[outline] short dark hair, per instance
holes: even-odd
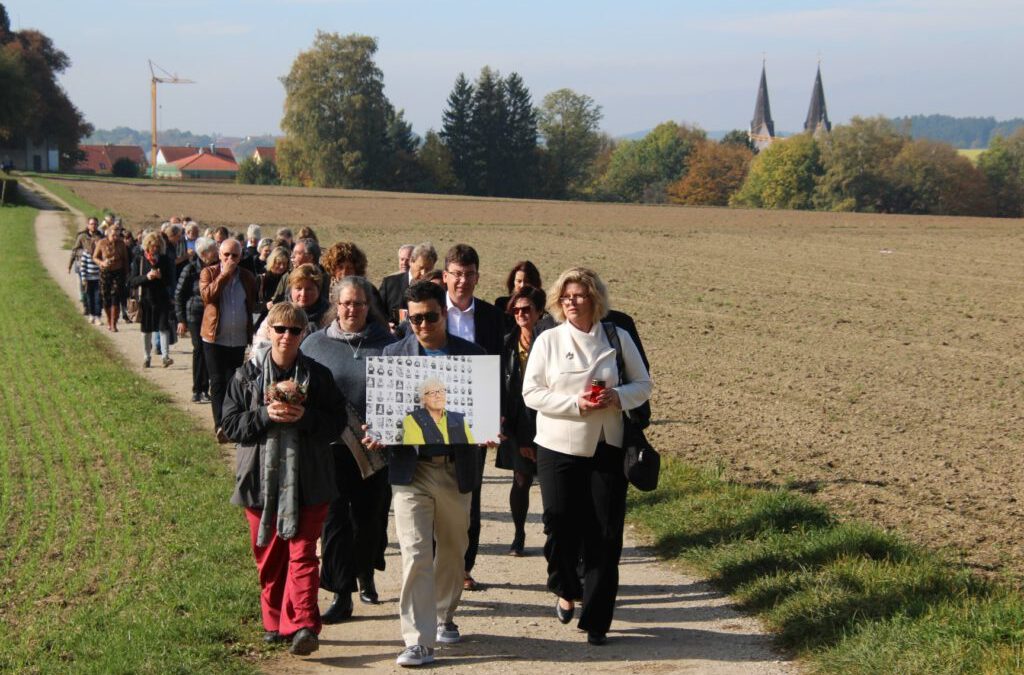
[[[226,226],[220,226],[215,229],[214,234],[219,235],[223,238],[221,239],[227,239],[231,237],[230,232]]]
[[[407,288],[404,294],[406,302],[415,302],[420,303],[435,300],[442,309],[446,309],[446,291],[441,287],[429,281],[418,281]]]
[[[511,270],[506,281],[506,286],[508,293],[512,294],[516,275],[519,271],[523,271],[528,285],[538,288],[542,287],[540,275],[538,268],[529,260],[524,260],[516,263]]]
[[[545,309],[546,301],[546,293],[540,288],[529,286],[525,286],[513,293],[504,309],[506,313],[511,313],[514,306],[519,299],[527,299],[538,312],[543,313]]]
[[[456,244],[449,249],[445,258],[445,271],[451,263],[455,263],[466,266],[473,265],[479,269],[479,257],[476,251],[472,246],[465,244]]]

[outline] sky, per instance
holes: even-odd
[[[496,2],[449,0],[4,0],[14,29],[35,28],[47,34],[73,61],[60,80],[73,101],[96,128],[150,128],[149,60],[195,83],[159,85],[159,127],[235,136],[279,133],[284,93],[278,77],[287,74],[296,55],[311,46],[317,30],[370,35],[378,39],[377,65],[383,70],[387,96],[419,133],[440,128],[445,101],[459,72],[474,80],[483,66],[523,76],[537,106],[548,92],[567,87],[591,97],[603,108],[602,128],[615,137],[645,130],[667,120],[694,123],[709,131],[749,127],[762,62],[765,58],[772,111],[777,132],[802,129],[819,58],[829,113],[833,123],[844,123],[854,116],[932,114],[1009,118],[1024,117],[1024,92],[1018,72],[1024,56],[1024,8],[1019,0],[774,1],[770,3],[729,0],[710,2],[632,0],[625,2],[564,0]]]

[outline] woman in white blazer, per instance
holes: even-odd
[[[606,288],[594,271],[574,267],[561,274],[550,291],[548,309],[560,325],[537,336],[524,376],[523,395],[526,405],[536,411],[537,470],[543,501],[543,520],[547,539],[544,550],[548,565],[548,588],[557,595],[556,614],[565,625],[572,620],[576,601],[582,598],[583,606],[578,626],[587,632],[589,644],[603,645],[611,623],[618,586],[618,565],[621,552],[627,484],[623,471],[622,412],[639,406],[651,396],[651,380],[633,340],[624,330],[616,328],[626,373],[620,375],[614,352],[601,321],[609,309]],[[582,586],[576,570],[582,552],[585,574]],[[603,381],[606,387],[598,393],[592,392],[593,381]]]

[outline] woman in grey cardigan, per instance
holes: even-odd
[[[386,321],[372,306],[373,288],[364,277],[346,276],[333,284],[331,291],[331,310],[337,316],[322,329],[310,335],[302,344],[302,353],[330,369],[337,386],[348,402],[349,432],[333,445],[336,460],[334,477],[340,496],[331,503],[323,528],[321,586],[335,594],[332,606],[321,615],[324,623],[337,623],[350,617],[353,610],[352,593],[358,590],[363,603],[376,604],[378,597],[374,582],[374,568],[384,570],[383,551],[386,545],[387,518],[391,495],[386,465],[381,468],[385,454],[378,451],[376,458],[382,462],[371,466],[357,461],[367,452],[359,442],[364,419],[366,386],[365,357],[381,355],[384,347],[395,340],[388,331]]]

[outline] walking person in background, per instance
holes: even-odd
[[[408,286],[422,279],[425,274],[432,270],[437,260],[437,253],[431,242],[425,242],[415,246],[405,245],[399,251],[400,268],[403,257],[403,252],[408,246],[409,250],[407,255],[405,268],[394,274],[389,274],[382,279],[380,290],[384,312],[393,328],[404,320],[403,313],[405,309],[404,293]]]
[[[83,247],[78,258],[78,272],[87,312],[90,317],[90,322],[94,325],[101,324],[101,310],[102,306],[100,294],[100,271],[91,254],[92,247],[87,248]]]
[[[162,363],[165,368],[173,364],[170,354],[172,335],[173,314],[170,289],[175,285],[174,262],[170,255],[162,252],[161,234],[154,232],[147,235],[143,241],[143,254],[135,261],[129,281],[130,288],[139,288],[140,328],[142,333],[145,354],[144,367],[149,368],[151,364],[151,355],[153,348],[153,333],[159,333],[162,353]]]
[[[235,371],[243,362],[246,348],[253,334],[252,316],[256,309],[257,287],[255,277],[247,270],[240,268],[241,246],[238,241],[228,238],[219,247],[219,263],[204,267],[200,274],[200,292],[204,305],[201,333],[205,360],[209,375],[211,406],[218,440],[223,443],[228,440],[221,428],[223,403],[228,382]]]
[[[333,444],[335,455],[335,481],[340,495],[331,504],[323,527],[321,587],[335,594],[332,603],[321,618],[325,624],[337,623],[350,617],[353,611],[352,593],[358,591],[362,603],[376,604],[379,598],[374,581],[374,569],[385,569],[377,554],[386,540],[387,521],[390,496],[387,466],[365,477],[357,458],[366,452],[359,443],[363,434],[357,433],[365,422],[366,394],[366,357],[380,356],[385,347],[394,341],[382,316],[371,308],[372,285],[364,277],[346,276],[332,285],[332,306],[337,317],[324,328],[309,335],[301,345],[302,353],[328,368],[347,403],[348,432]]]
[[[498,448],[496,467],[514,471],[509,493],[509,504],[515,533],[508,553],[516,557],[524,555],[526,518],[529,509],[530,491],[536,472],[536,447],[534,441],[536,431],[535,412],[524,404],[522,393],[523,376],[538,329],[538,322],[544,311],[546,296],[542,289],[524,285],[506,302],[507,312],[513,317],[516,327],[506,335],[501,356],[502,414],[504,439]]]
[[[217,245],[211,238],[201,237],[195,243],[195,256],[183,270],[179,277],[175,293],[175,310],[178,322],[178,335],[182,337],[188,332],[192,343],[192,402],[199,403],[209,402],[209,378],[205,361],[201,330],[204,307],[200,291],[200,277],[202,269],[217,262]]]
[[[329,444],[341,433],[345,403],[327,368],[300,354],[300,335],[306,328],[305,313],[287,301],[272,308],[266,320],[272,328],[272,347],[258,360],[247,361],[232,378],[224,400],[223,433],[237,444],[236,488],[230,502],[245,508],[261,589],[260,601],[266,642],[291,641],[290,653],[305,656],[317,650],[321,623],[318,607],[319,569],[316,546],[330,502],[338,495],[334,482],[334,454]]]
[[[92,255],[100,270],[100,290],[102,306],[106,315],[108,330],[117,332],[117,324],[129,266],[129,253],[122,238],[123,230],[120,226],[110,225],[107,229],[105,238],[94,243]]]
[[[525,404],[536,411],[537,466],[543,503],[543,519],[547,540],[544,548],[548,573],[547,587],[556,594],[556,615],[563,624],[572,621],[576,600],[582,598],[583,607],[578,626],[587,632],[590,645],[604,645],[613,616],[618,587],[627,484],[623,469],[623,411],[636,408],[650,398],[651,382],[637,348],[627,332],[608,324],[619,340],[625,373],[619,373],[615,352],[601,320],[607,313],[609,305],[605,285],[591,269],[572,268],[562,274],[552,287],[547,307],[561,324],[536,336],[525,371],[522,389]],[[582,550],[585,578],[582,587],[576,570]]]
[[[534,288],[542,288],[541,276],[537,267],[531,261],[526,260],[515,263],[506,279],[506,285],[507,295],[496,297],[494,304],[500,311],[505,312],[510,297],[516,292],[525,286],[530,286]],[[511,330],[517,325],[512,314],[506,312],[503,317],[506,330]]]
[[[99,222],[97,218],[90,217],[84,230],[77,233],[75,243],[72,249],[68,265],[68,273],[73,272],[81,278],[80,261],[83,252],[87,252],[91,255],[95,243],[105,237],[99,229]],[[92,316],[86,295],[87,289],[83,283],[80,288],[84,314]]]

